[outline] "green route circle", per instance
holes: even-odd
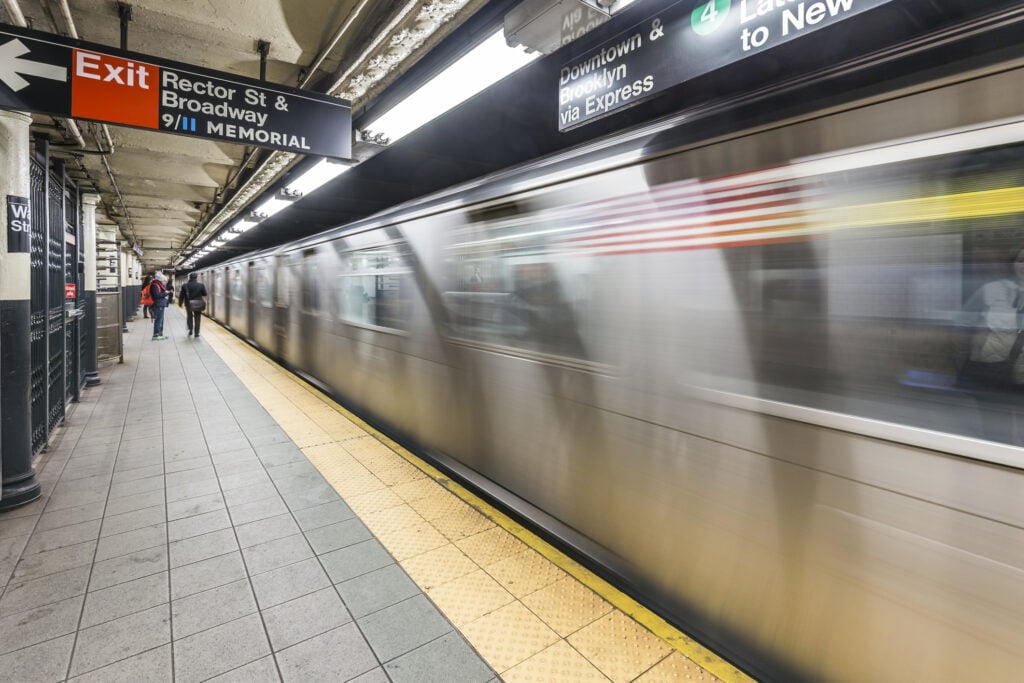
[[[726,20],[731,6],[731,0],[708,0],[708,2],[697,6],[691,13],[691,25],[694,32],[700,35],[709,35],[719,28]]]

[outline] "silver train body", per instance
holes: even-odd
[[[969,302],[990,282],[1013,283],[1001,260],[1024,244],[1024,68],[1005,66],[650,155],[650,141],[679,122],[668,121],[459,187],[318,236],[215,266],[200,275],[211,290],[209,315],[543,524],[631,584],[714,647],[770,677],[812,680],[1017,680],[1024,669],[1024,402],[1019,388],[971,387],[956,379],[979,334],[996,334]]]

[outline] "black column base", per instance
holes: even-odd
[[[101,379],[98,372],[87,372],[84,377],[85,381],[85,386],[88,387],[99,385],[101,383]]]
[[[41,486],[33,471],[30,476],[17,482],[4,483],[0,495],[0,511],[10,510],[33,501],[40,497],[41,493]]]

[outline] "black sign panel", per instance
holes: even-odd
[[[49,114],[273,148],[292,152],[347,159],[351,157],[351,107],[345,100],[111,48],[9,26],[0,26],[0,108]]]
[[[609,114],[678,84],[742,60],[890,2],[885,0],[681,0],[614,37],[600,47],[564,65],[559,72],[559,130],[567,130]]]
[[[30,253],[31,246],[30,242],[31,234],[31,212],[28,198],[8,195],[7,200],[7,249],[8,253]]]

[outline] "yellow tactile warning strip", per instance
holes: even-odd
[[[222,328],[212,325],[202,335],[408,573],[506,682],[514,683],[565,681],[750,681],[749,677],[698,644],[607,583],[341,407],[317,389],[281,367]]]

